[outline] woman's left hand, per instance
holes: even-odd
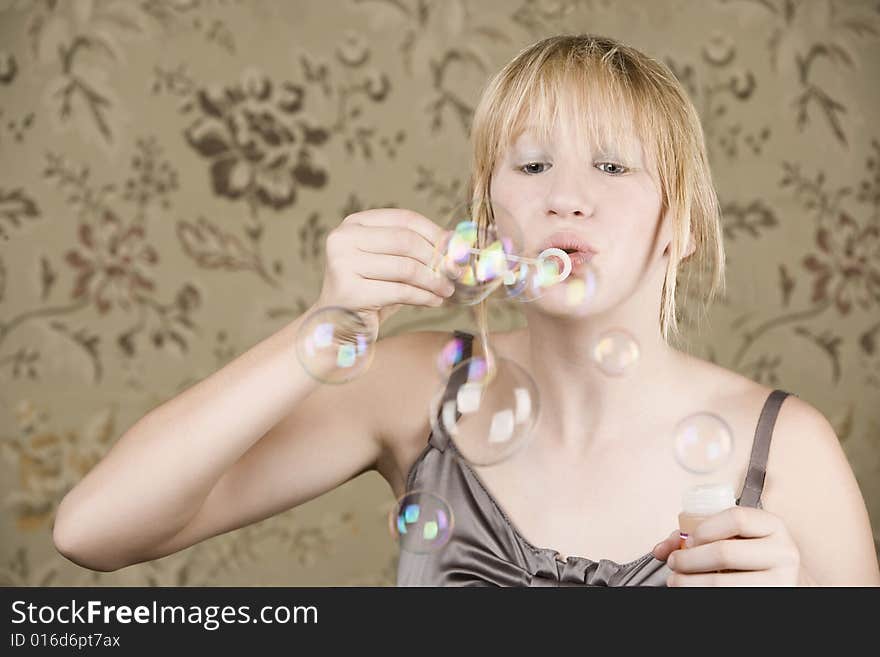
[[[674,532],[654,548],[654,557],[665,561],[672,571],[667,580],[667,586],[809,586],[809,579],[801,565],[800,552],[783,521],[773,513],[757,508],[736,506],[707,517],[689,537],[686,549],[678,549],[678,531]]]

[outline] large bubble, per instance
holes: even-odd
[[[696,474],[707,474],[715,472],[725,464],[731,455],[733,447],[733,434],[727,423],[720,416],[707,412],[702,412],[690,416],[678,423],[673,431],[673,448],[676,461],[687,471]]]
[[[431,268],[445,276],[453,283],[455,291],[447,300],[462,305],[474,305],[486,298],[508,280],[519,265],[509,257],[515,254],[519,241],[511,234],[501,234],[496,223],[499,214],[507,214],[506,210],[496,203],[460,205],[451,213],[447,224],[449,229],[436,245]]]
[[[331,306],[318,309],[304,320],[297,333],[296,348],[298,359],[307,373],[315,379],[323,383],[338,384],[348,382],[366,371],[372,359],[377,335],[377,326],[369,326],[357,313],[342,307]]]
[[[389,517],[389,526],[393,537],[399,541],[400,549],[412,553],[425,554],[437,551],[447,544],[452,535],[454,523],[454,518],[451,506],[441,497],[425,490],[415,490],[408,492],[398,500]]]
[[[510,457],[524,446],[530,438],[539,412],[539,396],[534,379],[519,365],[510,359],[491,356],[487,359],[480,355],[464,360],[451,371],[449,384],[435,398],[430,410],[433,430],[450,438],[465,461],[480,466],[498,463]]]

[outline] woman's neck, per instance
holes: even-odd
[[[650,417],[662,410],[663,399],[676,380],[676,375],[687,356],[667,344],[658,326],[659,302],[655,313],[646,309],[637,294],[627,302],[607,312],[583,318],[558,318],[530,310],[526,312],[528,325],[517,351],[538,387],[541,405],[541,433],[551,437],[559,447],[576,451],[599,446],[606,440],[620,441],[637,416]],[[609,374],[601,368],[594,355],[593,344],[607,331],[622,331],[638,346],[638,357],[619,375]]]

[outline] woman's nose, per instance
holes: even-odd
[[[560,218],[583,218],[591,216],[594,211],[594,203],[592,196],[587,188],[587,182],[582,178],[564,174],[556,176],[546,198],[546,212],[548,216]]]

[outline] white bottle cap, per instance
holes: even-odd
[[[688,514],[705,516],[714,514],[736,505],[735,494],[732,487],[728,484],[705,484],[694,486],[686,490],[683,495],[682,506],[682,511]]]

